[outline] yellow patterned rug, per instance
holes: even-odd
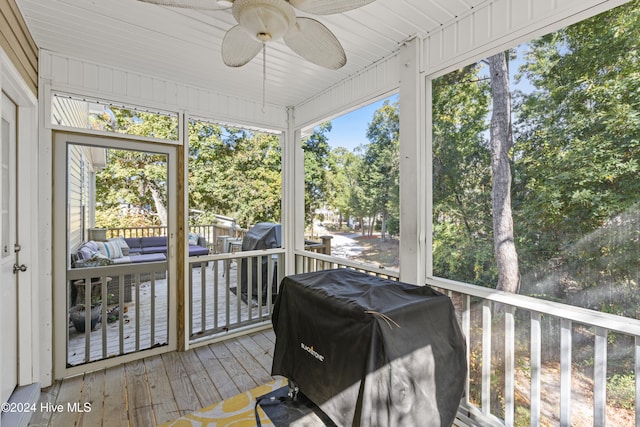
[[[191,427],[196,426],[219,427],[251,427],[256,426],[255,404],[257,398],[287,385],[287,378],[279,377],[273,381],[232,397],[221,402],[214,404],[170,422],[162,424],[161,427]],[[258,413],[260,417],[260,421],[263,427],[275,427],[260,406],[258,406]]]

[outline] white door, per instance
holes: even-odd
[[[0,402],[6,402],[18,383],[18,376],[17,304],[17,291],[18,275],[13,270],[18,261],[15,249],[17,242],[16,205],[16,128],[17,124],[16,105],[2,92],[0,139],[0,197],[1,201],[0,212],[0,299],[2,306],[0,313],[0,375]]]

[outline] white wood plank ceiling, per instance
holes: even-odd
[[[258,100],[262,98],[262,55],[260,54],[247,65],[237,68],[229,68],[222,62],[220,45],[225,32],[236,23],[230,10],[200,11],[159,6],[132,0],[17,0],[18,5],[39,48],[72,57],[186,84],[227,95]],[[268,44],[266,73],[268,103],[282,106],[297,105],[366,67],[394,53],[402,41],[415,34],[427,34],[488,1],[484,0],[378,0],[361,8],[337,15],[313,16],[327,26],[339,39],[347,53],[347,65],[337,71],[327,70],[301,59],[281,41]],[[306,16],[301,12],[296,10],[297,16]]]

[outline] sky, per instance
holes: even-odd
[[[352,151],[360,145],[368,144],[369,142],[366,136],[368,126],[371,121],[376,110],[380,108],[387,98],[391,103],[399,99],[397,94],[363,107],[350,113],[331,120],[332,125],[332,129],[327,135],[329,144],[332,148],[339,147],[343,147]]]

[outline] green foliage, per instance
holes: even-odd
[[[487,81],[477,78],[481,70],[479,66],[469,66],[433,80],[433,165],[434,275],[495,288],[497,273],[494,259],[491,208],[490,151],[485,137],[490,101],[490,88]]]
[[[167,164],[165,155],[127,150],[121,150],[109,149],[107,155],[107,166],[96,174],[96,226],[108,228],[113,227],[121,227],[129,225],[166,225],[166,182]]]
[[[616,374],[607,380],[607,398],[612,405],[629,410],[633,410],[635,407],[635,377],[633,374],[625,375],[618,375]]]
[[[637,101],[640,90],[640,74],[637,41],[640,36],[640,9],[635,1],[532,42],[520,73],[528,78],[537,90],[522,99],[518,114],[516,167],[518,179],[516,195],[519,213],[516,223],[520,229],[524,244],[543,246],[540,256],[545,257],[562,249],[559,244],[575,242],[636,202],[640,187],[638,172],[640,161],[640,106]],[[534,234],[526,230],[537,230]]]
[[[328,198],[329,185],[330,151],[327,134],[331,131],[332,127],[330,122],[325,122],[314,129],[313,134],[302,140],[302,147],[304,151],[305,189],[305,220],[306,224],[311,224],[316,210],[322,207]]]
[[[278,136],[221,126],[199,121],[190,121],[189,126],[189,208],[203,212],[193,220],[200,224],[211,224],[216,222],[216,214],[236,218],[238,225],[245,227],[261,221],[279,222],[281,213],[281,152]],[[166,223],[166,156],[127,150],[109,150],[107,166],[97,175],[96,185],[97,201],[96,225],[100,227],[125,227],[147,225],[160,225]],[[113,121],[104,126],[127,127],[130,134],[133,129],[146,136],[170,137],[171,133],[164,116],[150,115],[142,120],[137,118],[140,114],[116,109]]]
[[[357,208],[353,202],[356,198],[355,195],[358,190],[358,172],[362,165],[362,158],[354,153],[342,147],[331,150],[329,162],[330,168],[328,176],[329,193],[328,194],[328,204],[336,209],[344,220],[356,215]]]
[[[397,102],[390,104],[388,100],[375,112],[367,131],[367,137],[370,142],[364,146],[363,165],[359,175],[359,185],[362,189],[361,195],[367,194],[363,204],[366,216],[373,218],[380,216],[382,220],[382,240],[385,241],[386,222],[391,215],[399,219],[399,111]]]
[[[196,218],[199,224],[210,224],[216,222],[215,213],[234,218],[240,226],[247,227],[261,221],[280,222],[281,210],[281,150],[278,136],[274,135],[233,128],[223,128],[219,125],[193,120],[189,125],[189,207],[204,212]]]
[[[165,155],[127,150],[112,150],[108,150],[106,167],[96,174],[96,226],[108,228],[141,225],[166,225],[167,221],[167,160]],[[114,107],[107,110],[108,114],[92,117],[95,126],[108,130],[133,135],[171,139],[177,139],[177,122],[173,117]]]

